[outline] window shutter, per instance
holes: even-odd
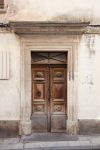
[[[0,78],[1,80],[5,80],[9,79],[9,66],[10,56],[9,52],[0,51]]]
[[[0,9],[4,8],[4,0],[0,0]]]

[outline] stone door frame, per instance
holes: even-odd
[[[46,43],[45,38],[46,40],[46,35],[38,35],[30,36],[22,36],[21,39],[21,114],[20,125],[19,130],[20,128],[20,134],[31,134],[31,52],[34,51],[34,52],[41,51],[41,52],[48,51],[52,52],[55,51],[63,51],[67,53],[68,53],[68,60],[67,79],[67,103],[67,112],[68,116],[67,121],[67,134],[73,135],[77,134],[78,121],[77,114],[78,105],[77,104],[77,96],[78,88],[77,90],[78,80],[78,43],[79,43],[78,39],[78,35],[56,35],[52,35],[55,40],[55,44],[54,42],[52,46],[51,37],[52,39],[51,35],[48,35],[48,42],[49,40],[51,41]],[[62,42],[60,45],[59,42],[59,37],[62,37]],[[41,43],[41,39],[43,39],[44,37],[44,43]],[[35,40],[36,38],[38,42],[36,43],[34,42]],[[68,38],[63,40],[63,38]]]

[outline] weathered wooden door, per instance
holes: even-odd
[[[32,65],[32,130],[35,132],[64,132],[66,131],[66,127],[67,107],[67,84],[67,69],[66,65],[53,65],[50,64],[46,65]]]

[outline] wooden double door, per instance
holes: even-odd
[[[32,128],[33,132],[66,132],[66,128],[67,110],[67,78],[67,66],[65,65],[52,65],[48,64],[50,65],[32,65],[32,118],[31,116],[32,122]]]

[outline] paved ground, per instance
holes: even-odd
[[[19,138],[21,137],[16,138],[12,138],[0,139],[0,150],[71,150],[69,149],[74,150],[83,150],[87,149],[91,150],[94,149],[94,150],[98,149],[100,150],[100,135],[96,135],[98,136],[78,136],[78,139],[72,140],[72,141],[68,139],[67,141],[59,141],[61,140],[55,141],[35,141],[29,140],[29,136],[27,141],[26,139],[25,141],[25,137]]]

